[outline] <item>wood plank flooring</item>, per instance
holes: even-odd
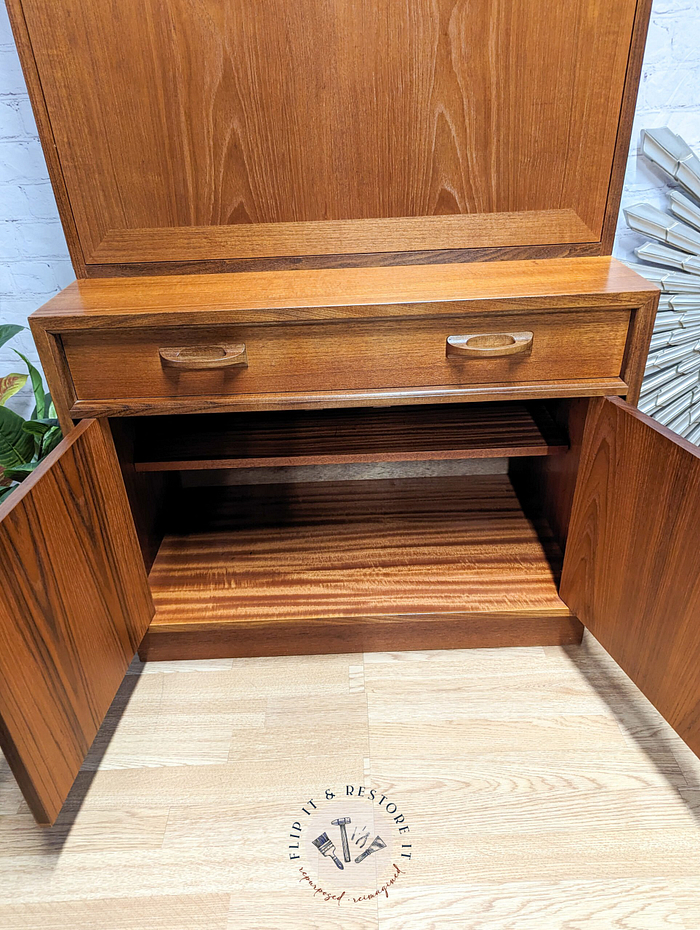
[[[0,762],[0,926],[5,930],[441,930],[696,930],[700,925],[700,764],[589,635],[582,646],[169,662],[133,665],[58,821],[51,831],[35,826],[5,764]],[[314,895],[288,857],[289,829],[304,803],[332,785],[373,785],[395,801],[410,823],[412,860],[389,892],[368,902],[331,904]]]

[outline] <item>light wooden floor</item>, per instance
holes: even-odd
[[[0,929],[5,930],[349,930],[649,930],[700,928],[700,764],[590,638],[582,648],[547,648],[160,663],[133,668],[58,824],[51,832],[35,827],[4,763],[0,764]],[[374,784],[398,801],[410,820],[414,859],[389,895],[361,905],[326,904],[300,883],[287,852],[289,826],[304,801],[330,784]]]

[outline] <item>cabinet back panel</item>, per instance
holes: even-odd
[[[275,0],[118,0],[21,0],[75,222],[86,261],[100,264],[450,248],[526,246],[532,244],[599,241],[609,189],[637,2],[633,0],[478,0]]]

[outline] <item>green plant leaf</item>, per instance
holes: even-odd
[[[6,468],[4,474],[8,479],[20,482],[30,475],[40,463],[37,461],[10,468]]]
[[[2,324],[0,327],[0,347],[1,347],[19,332],[25,329],[25,327],[21,325],[11,324]]]
[[[24,361],[27,366],[31,380],[36,403],[35,412],[31,419],[42,419],[46,414],[46,395],[41,374],[24,355],[14,348],[13,351]]]
[[[41,419],[31,419],[24,422],[23,427],[24,431],[36,437],[42,438],[52,427],[58,426],[58,420],[54,418],[43,418]]]
[[[33,437],[23,430],[24,420],[18,414],[6,407],[0,405],[0,464],[6,469],[24,465],[33,458],[35,446]]]
[[[27,379],[27,375],[19,373],[12,373],[0,378],[0,405],[3,405],[26,384]]]
[[[17,486],[16,484],[8,487],[4,487],[0,488],[0,503],[2,503],[12,492]]]
[[[61,428],[58,425],[48,430],[48,431],[43,438],[40,455],[41,459],[50,453],[58,444],[62,440],[63,436]]]
[[[50,393],[46,392],[45,395],[45,416],[48,418],[57,418],[57,413],[52,399]],[[34,420],[38,420],[37,407],[35,405],[30,419]]]

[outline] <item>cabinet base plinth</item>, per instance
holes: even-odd
[[[141,660],[179,660],[260,656],[330,654],[390,651],[539,646],[576,644],[581,641],[584,626],[571,614],[523,612],[491,614],[482,612],[478,614],[414,615],[330,619],[246,624],[218,622],[196,624],[152,625],[138,650]]]

